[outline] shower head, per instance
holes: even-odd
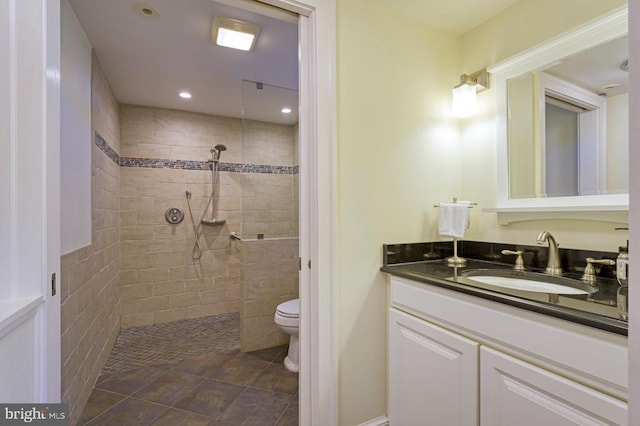
[[[215,151],[216,153],[215,159],[218,160],[220,159],[221,152],[227,150],[227,147],[223,144],[219,144],[217,145],[216,145],[212,151],[212,152]]]

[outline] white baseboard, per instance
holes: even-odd
[[[389,421],[387,417],[385,416],[380,416],[380,417],[373,419],[370,420],[359,425],[357,426],[387,426],[389,425]]]

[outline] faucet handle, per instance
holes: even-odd
[[[526,270],[522,257],[523,251],[513,251],[505,249],[500,252],[504,255],[517,255],[516,261],[513,269],[518,271],[522,271]]]
[[[593,264],[597,264],[610,265],[610,266],[615,265],[615,261],[611,259],[601,259],[597,260],[590,257],[586,258],[587,264],[584,271],[583,275],[580,280],[590,284],[594,284],[597,280]]]

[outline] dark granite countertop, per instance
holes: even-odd
[[[514,264],[468,258],[465,267],[449,267],[442,257],[434,260],[401,262],[388,262],[388,254],[393,252],[390,247],[397,251],[397,246],[385,246],[385,264],[381,267],[381,271],[397,276],[502,303],[555,317],[622,335],[628,335],[628,322],[620,319],[616,303],[616,296],[619,285],[615,279],[608,277],[606,273],[599,274],[597,283],[598,291],[590,295],[562,295],[507,289],[479,283],[464,276],[465,271],[477,269],[495,269],[512,270]],[[570,271],[565,273],[564,277],[580,281],[581,271],[566,269]],[[532,268],[528,266],[527,269],[533,272],[544,272],[538,268]]]

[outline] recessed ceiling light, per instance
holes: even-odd
[[[192,98],[192,96],[190,92],[185,91],[181,91],[179,94],[180,97],[184,99],[188,99]]]
[[[292,112],[292,109],[287,107],[283,107],[285,108],[282,108],[281,112],[285,114],[288,114]]]
[[[154,8],[148,4],[144,3],[135,3],[133,6],[134,11],[142,16],[153,19],[158,18],[160,15],[158,11]]]
[[[224,17],[215,17],[212,24],[211,34],[211,38],[213,42],[220,46],[232,48],[247,51],[251,50],[254,44],[260,30],[260,26],[246,22]]]

